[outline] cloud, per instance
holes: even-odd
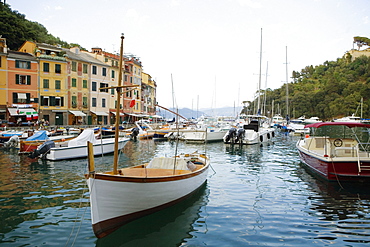
[[[54,9],[57,10],[61,10],[64,9],[60,6],[55,6]]]

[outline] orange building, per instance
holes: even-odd
[[[38,66],[37,59],[32,54],[14,51],[8,51],[7,62],[7,92],[6,99],[7,97],[8,119],[7,119],[10,123],[14,123],[18,125],[30,124],[30,123],[38,120]]]

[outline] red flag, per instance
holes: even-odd
[[[130,102],[130,108],[134,107],[135,105],[135,98],[133,98]]]

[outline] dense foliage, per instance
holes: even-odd
[[[334,118],[355,114],[360,117],[361,111],[360,103],[363,98],[363,118],[370,118],[370,57],[362,56],[352,60],[351,56],[348,52],[343,58],[338,58],[337,61],[326,61],[324,64],[316,66],[307,66],[299,72],[293,70],[292,75],[293,82],[288,84],[289,92],[289,114],[291,118],[297,118],[303,115],[307,117],[317,116],[325,120],[330,120]],[[274,113],[279,113],[284,117],[286,114],[286,85],[284,85],[275,90],[266,90],[267,112],[272,110],[271,104],[274,99]],[[280,107],[280,112],[278,112],[278,104]],[[255,102],[252,102],[252,110]]]
[[[21,14],[17,11],[12,11],[9,5],[0,1],[0,34],[4,38],[6,38],[8,48],[12,50],[17,50],[26,40],[31,41],[56,45],[58,44],[65,48],[69,48],[73,46],[78,46],[83,49],[77,44],[69,44],[58,37],[54,37],[53,35],[49,34],[46,28],[42,25],[36,22],[33,22],[26,19],[24,14]]]

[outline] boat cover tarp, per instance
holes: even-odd
[[[370,128],[370,126],[369,124],[365,124],[357,122],[319,122],[317,123],[309,124],[305,126],[305,128],[309,128],[311,127],[315,128],[319,128],[323,126],[335,126],[342,125],[346,126],[350,128],[355,127],[359,127]]]
[[[81,146],[87,146],[87,141],[91,142],[91,143],[95,144],[97,140],[95,139],[94,130],[92,129],[85,129],[79,136],[74,139],[70,140],[68,143],[68,147]]]
[[[148,165],[147,168],[151,168],[168,169],[174,169],[175,160],[175,158],[163,157],[156,157],[152,159]],[[180,158],[176,158],[176,167],[175,169],[178,170],[189,170],[187,166],[187,164],[185,160]]]
[[[47,135],[47,131],[45,130],[41,130],[34,133],[34,134],[26,139],[26,141],[43,141],[48,139],[49,137]]]

